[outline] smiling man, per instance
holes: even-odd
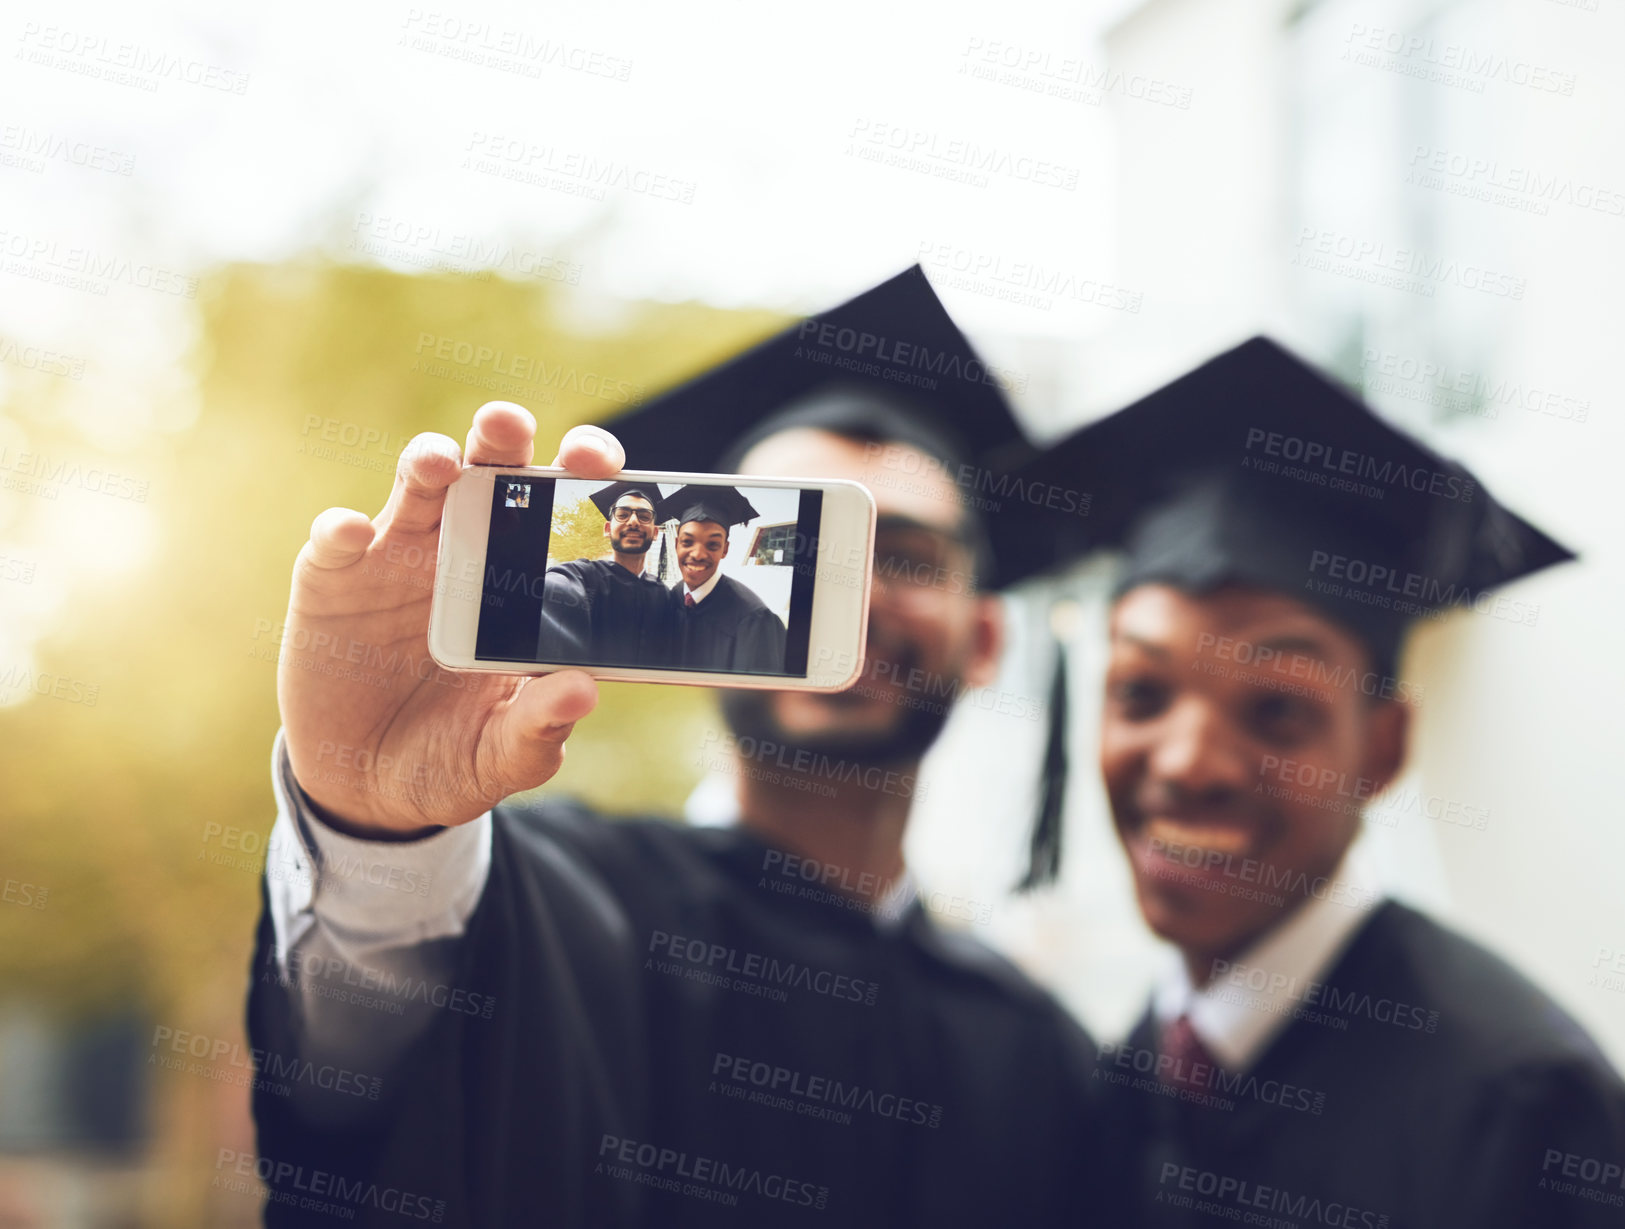
[[[944,375],[928,400],[900,395],[895,380],[837,386],[802,344],[887,334],[887,348],[982,375],[980,363],[917,267],[615,421],[566,434],[558,463],[607,481],[626,466],[847,479],[871,486],[881,515],[863,684],[843,694],[734,690],[697,744],[735,778],[735,823],[702,829],[644,816],[613,821],[568,798],[504,802],[551,779],[572,728],[595,704],[594,680],[568,669],[533,679],[436,671],[426,655],[428,604],[409,583],[378,591],[365,571],[368,557],[412,546],[434,561],[441,506],[461,462],[520,465],[532,459],[534,420],[515,405],[489,404],[476,415],[465,455],[443,436],[415,439],[380,518],[336,508],[319,517],[296,567],[288,626],[316,625],[357,642],[410,644],[415,668],[387,691],[283,663],[278,682],[284,729],[274,753],[278,813],[271,865],[298,871],[267,878],[249,1026],[259,1054],[374,1074],[378,1100],[255,1086],[260,1171],[271,1187],[267,1224],[305,1224],[313,1185],[386,1194],[358,1223],[397,1223],[401,1190],[440,1202],[442,1225],[859,1226],[1116,1226],[1091,1078],[1095,1048],[1059,1004],[976,938],[944,926],[926,910],[904,867],[903,844],[923,755],[945,726],[952,703],[922,709],[920,677],[951,697],[995,678],[1003,628],[996,589],[1023,575],[987,552],[985,529],[950,475],[1030,450],[995,383]],[[639,772],[636,741],[620,732],[626,772]]]
[[[779,673],[784,669],[786,626],[751,589],[720,571],[722,560],[730,553],[732,526],[746,524],[759,514],[737,488],[689,485],[675,492],[659,509],[660,522],[677,521],[675,551],[682,583],[673,593],[677,631],[677,661],[685,668],[726,672]]]
[[[603,534],[611,550],[611,559],[578,559],[547,568],[536,651],[538,661],[599,665],[666,665],[671,659],[676,622],[665,588],[645,566],[658,534],[655,504],[662,497],[657,485],[617,481],[591,493],[590,500],[604,518]]]
[[[1191,984],[1207,984],[1215,967],[1283,920],[1283,915],[1335,886],[1348,910],[1332,917],[1353,923],[1375,897],[1348,886],[1338,872],[1360,828],[1360,803],[1384,789],[1401,767],[1408,708],[1375,698],[1359,682],[1375,676],[1370,652],[1358,638],[1291,597],[1246,586],[1226,586],[1196,596],[1170,584],[1145,582],[1124,593],[1112,611],[1101,766],[1117,829],[1131,862],[1140,907],[1153,931],[1180,948]],[[1226,746],[1199,727],[1210,721],[1233,731],[1235,745]]]
[[[1102,1079],[1139,1158],[1132,1175],[1144,1222],[1158,1226],[1252,1223],[1505,1227],[1619,1224],[1625,1143],[1625,1086],[1581,1027],[1539,989],[1494,955],[1364,881],[1348,859],[1365,809],[1398,775],[1407,753],[1411,690],[1394,672],[1407,626],[1459,602],[1483,607],[1489,590],[1573,555],[1497,503],[1467,471],[1391,429],[1359,402],[1271,342],[1256,338],[1065,441],[1036,463],[1037,476],[1079,484],[1095,496],[1090,518],[1058,545],[1061,556],[1120,546],[1127,562],[1113,605],[1099,764],[1145,922],[1180,955],[1126,1043],[1102,1048]],[[1557,841],[1570,819],[1541,816]]]

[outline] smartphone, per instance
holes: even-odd
[[[429,653],[445,668],[535,675],[575,667],[603,679],[730,687],[839,691],[853,683],[862,671],[876,524],[876,506],[868,490],[856,482],[625,470],[612,481],[582,479],[558,468],[469,466],[451,486],[443,514],[429,633]]]

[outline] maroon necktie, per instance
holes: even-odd
[[[696,604],[692,594],[693,593],[685,593],[684,602],[685,608],[693,608]]]
[[[1163,1029],[1161,1036],[1161,1055],[1168,1061],[1161,1065],[1160,1077],[1165,1084],[1194,1093],[1207,1093],[1213,1089],[1217,1068],[1216,1061],[1197,1035],[1187,1015],[1181,1015]]]

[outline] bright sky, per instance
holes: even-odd
[[[905,8],[841,1],[816,11],[722,0],[698,4],[480,4],[456,9],[395,3],[228,6],[173,0],[137,5],[0,3],[0,391],[55,364],[75,374],[50,382],[51,411],[79,427],[87,463],[150,449],[195,420],[198,400],[181,362],[197,343],[193,276],[219,261],[276,261],[312,250],[407,270],[434,264],[484,268],[505,244],[522,271],[545,277],[568,260],[578,316],[609,328],[624,303],[649,298],[808,311],[831,305],[921,259],[961,324],[974,336],[1085,335],[1110,322],[1107,310],[1064,300],[1045,312],[997,302],[952,283],[980,260],[1027,261],[1080,278],[1109,279],[1108,117],[1103,106],[1038,92],[1105,61],[1095,36],[1113,0],[1091,17],[1053,0],[999,12],[961,1]],[[0,631],[0,662],[27,660],[80,584],[141,567],[157,534],[151,504],[68,491],[83,508],[0,490],[0,555],[51,564],[10,594]],[[38,446],[21,423],[0,418],[0,459],[9,469]],[[986,79],[1018,65],[1021,86]]]
[[[88,141],[130,172],[86,169],[56,155],[38,172],[2,167],[3,227],[12,237],[94,248],[183,272],[222,259],[277,259],[323,242],[333,249],[382,238],[399,268],[462,235],[487,245],[510,239],[582,262],[582,310],[612,313],[614,301],[649,297],[810,309],[835,301],[925,255],[936,280],[990,253],[1109,277],[1109,143],[1104,107],[1038,91],[1064,88],[1069,65],[1103,66],[1095,17],[1050,0],[1012,12],[963,2],[910,8],[846,2],[809,11],[724,0],[678,6],[634,4],[477,5],[454,10],[404,4],[293,4],[224,10],[213,4],[11,6],[1,22],[7,151]],[[1098,307],[1037,314],[945,290],[966,326],[1077,334],[1105,323]],[[8,290],[0,326],[55,338],[84,316],[83,293]],[[1022,86],[976,76],[1024,63]]]

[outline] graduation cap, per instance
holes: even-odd
[[[611,519],[613,508],[623,496],[634,493],[642,496],[650,502],[651,506],[658,506],[662,498],[662,493],[657,484],[617,481],[595,491],[588,497],[607,522]]]
[[[707,521],[722,525],[725,529],[756,519],[760,514],[736,487],[689,484],[680,488],[657,505],[655,512],[657,523]]]
[[[1496,500],[1470,471],[1387,423],[1348,391],[1274,342],[1258,336],[1204,364],[1127,408],[1079,430],[1027,467],[1021,476],[1088,491],[1088,516],[1051,521],[1057,532],[1045,538],[1054,564],[1103,548],[1122,548],[1128,561],[1117,591],[1158,580],[1198,594],[1232,582],[1280,591],[1306,602],[1360,636],[1381,663],[1392,665],[1405,630],[1414,620],[1478,598],[1487,590],[1576,556]]]
[[[918,264],[843,304],[806,319],[631,412],[603,422],[625,446],[628,468],[727,471],[761,438],[791,427],[816,427],[859,438],[909,443],[985,488],[988,479],[1031,459],[1036,453],[1017,422],[997,376],[953,322]],[[997,590],[1021,577],[1006,573],[997,551],[981,583]]]
[[[1066,563],[1099,549],[1121,548],[1127,561],[1115,592],[1158,581],[1198,595],[1229,583],[1259,587],[1297,598],[1356,634],[1370,649],[1377,668],[1392,673],[1405,631],[1415,620],[1476,599],[1487,590],[1576,556],[1494,499],[1472,473],[1393,427],[1338,384],[1267,338],[1256,337],[1204,364],[1125,409],[1074,432],[1018,472],[1017,479],[1087,492],[1087,516],[1054,518],[1030,546],[1048,553],[1050,566]]]
[[[984,512],[975,499],[961,503],[981,587],[997,592],[1051,564],[1051,550],[1034,542],[1050,513],[1043,500],[1001,496],[1008,475],[1038,455],[1014,416],[1000,381],[949,316],[922,269],[916,264],[857,297],[796,324],[632,411],[602,423],[624,444],[628,467],[730,472],[757,441],[791,427],[815,427],[857,439],[911,444],[943,465],[968,495],[983,496],[998,509]],[[1059,813],[1066,774],[1065,689],[1057,682],[1053,695],[1032,861],[1024,886],[1044,881],[1043,867],[1058,858]],[[1057,644],[1057,681],[1064,671],[1064,655]],[[675,494],[656,515],[679,502]]]

